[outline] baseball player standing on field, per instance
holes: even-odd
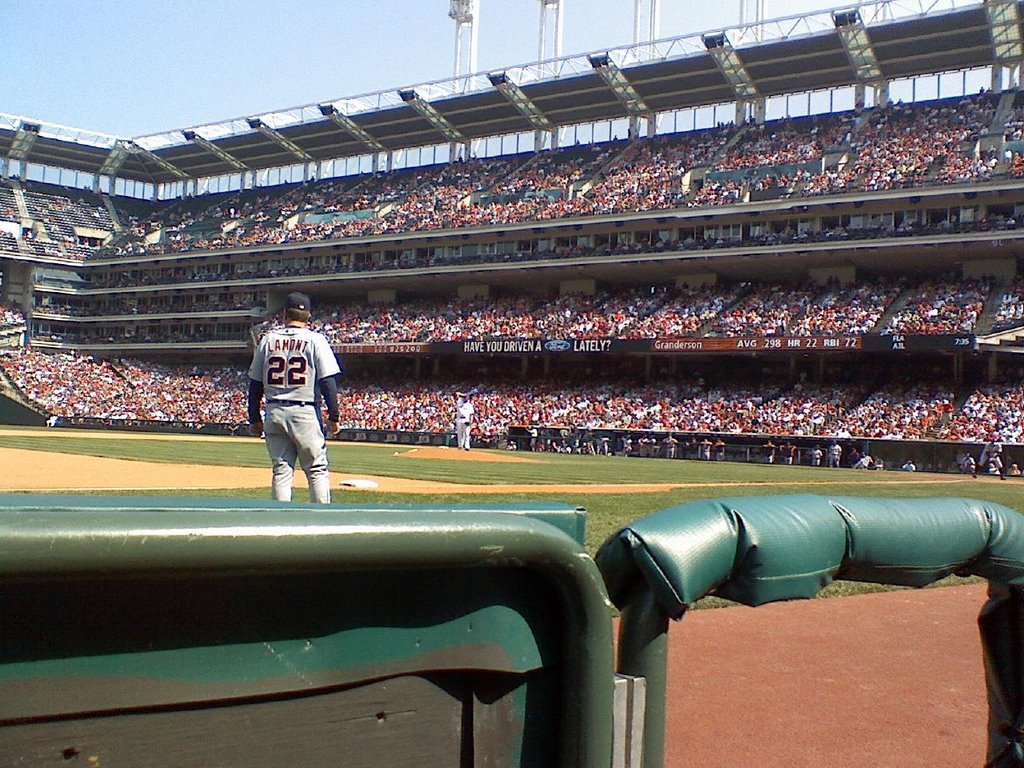
[[[309,297],[302,293],[290,293],[285,300],[285,325],[267,333],[259,343],[249,369],[248,414],[251,435],[264,435],[272,466],[272,499],[291,502],[295,464],[298,459],[307,477],[311,502],[330,503],[330,481],[325,430],[321,410],[321,397],[328,411],[327,435],[335,436],[340,428],[336,377],[343,372],[325,336],[306,327],[311,315]],[[260,402],[266,396],[265,421],[260,412]]]
[[[456,392],[457,402],[455,422],[458,448],[469,451],[470,449],[472,420],[475,412],[475,409],[467,393]]]

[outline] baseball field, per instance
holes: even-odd
[[[822,594],[836,599],[777,604],[751,609],[705,599],[700,607],[724,609],[693,611],[670,631],[667,766],[690,766],[915,766],[940,768],[984,763],[986,706],[980,644],[975,619],[985,597],[984,583],[948,580],[935,590],[895,590],[839,582]],[[593,553],[607,535],[636,519],[666,507],[693,500],[725,496],[806,493],[898,497],[973,497],[1024,509],[1024,482],[991,478],[722,463],[486,451],[461,452],[446,448],[334,443],[330,448],[334,501],[406,503],[523,500],[550,500],[583,507],[588,511],[587,548]],[[269,461],[262,441],[255,439],[0,427],[0,492],[53,491],[268,498]],[[295,499],[306,499],[304,479],[299,475]]]

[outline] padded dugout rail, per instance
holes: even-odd
[[[611,610],[598,569],[582,547],[583,512],[550,504],[473,507],[304,506],[211,499],[39,496],[0,496],[0,765],[59,766],[73,761],[104,766],[459,766],[570,766],[607,768],[611,761],[613,675]]]
[[[804,495],[784,495],[706,500],[674,507],[644,518],[610,536],[595,556],[613,602],[621,609],[618,672],[646,677],[648,693],[644,761],[645,768],[663,766],[668,621],[681,619],[691,604],[708,594],[753,606],[779,600],[809,598],[836,579],[921,587],[951,574],[982,576],[990,581],[990,597],[980,616],[990,708],[988,760],[991,768],[1024,768],[1024,517],[1003,505],[968,499],[882,499]]]

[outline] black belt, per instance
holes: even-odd
[[[268,399],[267,404],[285,405],[315,406],[315,402],[310,401],[290,400],[280,399]]]

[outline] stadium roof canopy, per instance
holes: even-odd
[[[539,126],[567,126],[630,117],[641,104],[644,111],[662,112],[736,101],[738,88],[712,53],[717,46],[734,52],[751,92],[762,97],[848,86],[865,82],[865,70],[840,32],[852,19],[871,64],[867,71],[886,80],[1005,64],[1020,53],[1024,2],[1000,0],[880,0],[859,6],[788,17],[704,34],[673,38],[403,88],[313,104],[162,133],[127,139],[0,113],[0,155],[49,166],[158,184],[437,144],[534,131]],[[626,81],[629,98],[616,88],[608,70]]]

